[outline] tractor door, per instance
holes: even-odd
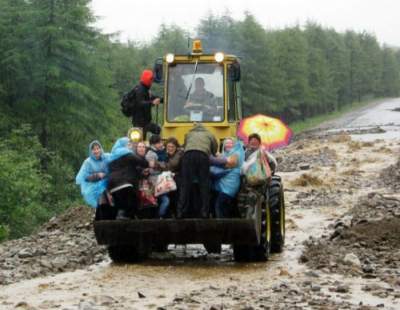
[[[228,67],[228,75],[227,86],[228,96],[227,100],[228,104],[227,105],[228,119],[229,123],[235,123],[239,122],[242,118],[242,105],[241,101],[240,82],[240,75],[234,75],[231,71],[239,69],[232,67],[235,65],[231,64]]]

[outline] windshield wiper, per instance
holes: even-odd
[[[194,81],[197,70],[198,64],[198,60],[197,58],[195,65],[194,71],[193,73],[193,77],[190,85],[187,92],[185,99],[186,102],[188,98],[191,91],[192,86]]]

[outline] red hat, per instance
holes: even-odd
[[[142,73],[140,80],[141,83],[147,87],[151,87],[153,80],[153,72],[150,70],[144,70]]]

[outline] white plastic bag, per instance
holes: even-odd
[[[155,196],[157,197],[163,194],[173,191],[175,191],[177,188],[175,180],[173,178],[173,173],[170,171],[165,171],[158,175],[155,184]]]
[[[253,152],[243,164],[241,168],[241,175],[246,175],[246,174],[250,167],[252,165],[256,162],[257,158],[257,152]]]
[[[265,182],[269,183],[271,176],[271,170],[268,162],[267,155],[262,150],[258,150],[252,154],[243,166],[245,166],[244,174],[247,182],[250,186],[256,186],[264,183]]]

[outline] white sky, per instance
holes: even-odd
[[[93,13],[100,18],[96,24],[105,33],[120,32],[120,40],[148,41],[156,35],[161,23],[174,24],[192,32],[200,20],[209,12],[220,15],[227,11],[231,12],[231,16],[236,20],[243,18],[243,12],[247,10],[255,16],[260,24],[267,28],[272,29],[298,24],[303,25],[308,19],[317,22],[327,27],[332,27],[339,31],[350,29],[357,31],[365,30],[376,35],[380,42],[392,45],[400,46],[400,0],[146,0],[92,0]]]

